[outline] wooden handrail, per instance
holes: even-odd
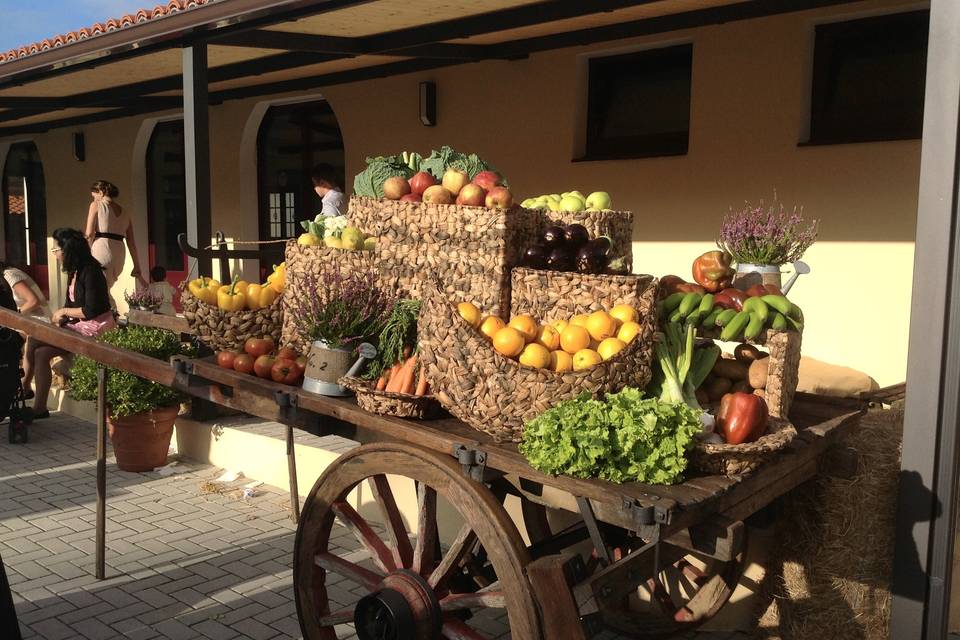
[[[175,372],[167,362],[99,342],[70,330],[57,327],[49,323],[43,322],[0,307],[0,325],[20,331],[37,340],[73,353],[86,356],[108,367],[124,370],[146,379],[171,387],[175,379]]]

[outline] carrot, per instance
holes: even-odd
[[[427,387],[427,382],[423,366],[421,367],[419,373],[419,379],[416,388],[415,395],[420,396],[425,395]]]
[[[417,359],[416,355],[412,355],[407,361],[401,371],[401,384],[400,393],[411,395],[414,393],[415,387],[415,379],[417,368]]]
[[[375,389],[378,391],[382,391],[385,390],[387,383],[387,379],[385,375],[381,375],[377,381]]]
[[[400,372],[403,366],[401,362],[397,362],[388,372],[388,381],[385,387],[385,391],[390,392],[399,392]]]

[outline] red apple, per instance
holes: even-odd
[[[383,188],[385,197],[391,200],[398,200],[405,195],[411,192],[411,187],[407,180],[401,176],[393,176],[384,181]]]
[[[452,194],[444,187],[440,185],[435,185],[428,188],[423,194],[423,202],[437,204],[452,204],[454,200]]]
[[[271,355],[262,355],[257,357],[254,363],[254,373],[259,377],[269,379],[271,375],[270,371],[276,361],[275,357]]]
[[[276,358],[278,359],[283,359],[296,360],[299,356],[296,350],[291,347],[287,346],[278,350]]]
[[[513,196],[509,189],[497,186],[488,191],[485,201],[486,208],[510,208],[513,204]]]
[[[486,191],[478,185],[470,183],[464,186],[457,197],[456,204],[470,206],[484,206],[486,194]]]
[[[234,370],[242,373],[249,374],[254,373],[254,364],[255,360],[254,357],[245,353],[243,354],[239,354],[235,357],[233,366]]]
[[[493,188],[502,184],[502,179],[496,172],[490,171],[481,171],[474,176],[472,183],[480,186],[489,192]]]
[[[444,174],[441,183],[443,187],[447,189],[453,196],[458,195],[463,187],[471,182],[466,172],[456,169],[450,168]]]
[[[422,201],[422,195],[414,193],[409,193],[400,198],[400,201],[405,202],[416,202],[418,203]]]
[[[273,351],[275,347],[275,344],[272,338],[267,337],[265,338],[249,338],[244,345],[244,351],[255,358]]]
[[[273,381],[286,384],[294,384],[299,380],[301,373],[299,367],[294,360],[286,359],[277,359],[272,366],[270,375]]]
[[[428,187],[438,184],[436,178],[430,173],[426,171],[420,171],[412,176],[409,180],[409,185],[412,193],[418,195],[422,195]]]
[[[217,354],[217,365],[223,368],[230,369],[234,368],[234,363],[237,353],[230,351],[222,351]]]

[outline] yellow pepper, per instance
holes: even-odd
[[[249,309],[253,310],[268,307],[275,301],[277,294],[268,284],[258,284],[254,283],[249,285],[246,290],[247,305]]]
[[[243,310],[245,308],[246,298],[244,292],[238,289],[237,285],[239,281],[235,276],[233,282],[228,286],[223,286],[217,293],[217,306],[224,311],[230,312]]]
[[[267,277],[267,283],[277,294],[282,293],[285,285],[285,261],[279,265],[274,265],[274,270],[272,274]]]
[[[212,281],[208,278],[201,276],[200,278],[193,280],[188,283],[188,288],[189,292],[202,302],[214,306],[217,302],[216,289],[211,289],[210,284]]]

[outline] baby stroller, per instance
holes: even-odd
[[[23,373],[21,366],[24,341],[20,334],[8,328],[2,327],[0,331],[0,422],[9,417],[9,442],[14,444],[19,443],[26,443],[28,439],[28,428],[32,411],[26,408],[21,380]]]

